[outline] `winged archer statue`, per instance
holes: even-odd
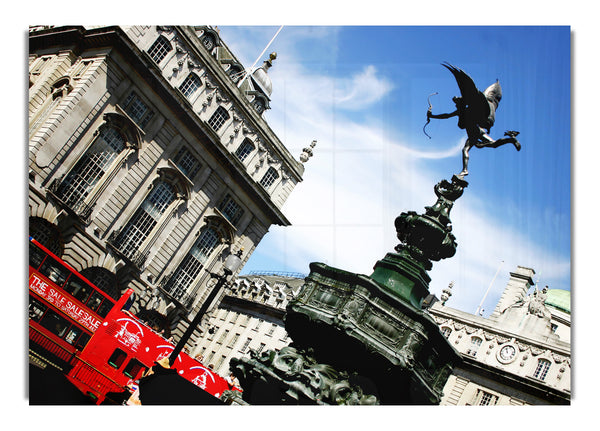
[[[502,96],[502,91],[498,81],[489,86],[484,92],[479,91],[471,77],[461,70],[446,62],[441,64],[454,75],[461,93],[461,97],[452,97],[457,109],[453,113],[433,114],[430,103],[427,113],[427,119],[445,119],[458,116],[458,127],[467,131],[467,139],[462,151],[463,170],[457,177],[464,178],[468,173],[469,150],[473,147],[481,148],[488,147],[493,148],[512,143],[519,152],[522,146],[516,138],[519,132],[515,131],[506,131],[503,138],[495,140],[489,136],[490,130],[495,121],[495,113]]]

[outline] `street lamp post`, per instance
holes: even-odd
[[[210,276],[218,279],[218,280],[187,329],[186,331],[180,339],[169,358],[169,365],[172,366],[175,360],[191,336],[196,327],[199,325],[208,308],[220,291],[221,287],[226,283],[228,276],[236,272],[241,263],[242,248],[235,254],[231,254],[226,258],[223,269],[223,275],[219,275],[214,273],[210,273]]]

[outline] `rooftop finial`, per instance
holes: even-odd
[[[300,156],[300,160],[303,164],[307,162],[309,158],[313,156],[313,152],[312,150],[316,145],[317,141],[313,140],[310,145],[310,146],[303,149],[303,151]]]
[[[446,301],[452,296],[452,288],[454,284],[454,281],[451,281],[448,286],[448,287],[442,290],[441,301],[442,301],[442,305],[445,305]]]
[[[277,53],[275,52],[273,52],[269,55],[269,59],[265,60],[263,63],[262,69],[266,72],[273,64],[273,62],[277,57]]]

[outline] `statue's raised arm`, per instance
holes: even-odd
[[[468,173],[469,150],[474,146],[478,148],[489,147],[494,148],[511,142],[519,152],[521,146],[516,137],[520,132],[508,131],[503,134],[508,137],[494,140],[488,135],[495,121],[495,114],[502,96],[502,91],[498,81],[489,86],[484,92],[478,90],[472,78],[463,71],[447,63],[442,63],[454,76],[461,93],[461,97],[452,97],[457,109],[453,112],[444,114],[433,114],[430,106],[427,112],[427,118],[444,119],[458,116],[458,128],[464,129],[467,133],[467,139],[462,152],[463,170],[458,176],[463,179]]]

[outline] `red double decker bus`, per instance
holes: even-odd
[[[134,315],[122,308],[127,302],[133,290],[129,288],[106,317],[85,348],[75,358],[73,367],[67,375],[70,381],[84,393],[94,399],[97,404],[101,404],[111,394],[122,392],[127,389],[132,393],[145,371],[163,359],[169,358],[174,349],[174,345],[162,337]],[[217,398],[221,396],[225,390],[239,388],[231,388],[226,380],[205,365],[181,351],[170,367],[180,376]]]
[[[132,392],[144,372],[163,358],[168,358],[174,349],[173,345],[126,309],[132,300],[133,290],[129,289],[117,300],[105,293],[34,239],[30,237],[29,246],[29,351],[31,360],[58,367],[78,389],[99,404],[105,401],[115,402],[110,399],[111,394]],[[218,399],[229,386],[226,380],[182,351],[171,366],[179,375]]]
[[[105,317],[117,301],[95,286],[88,280],[30,236],[29,244],[29,353],[33,360],[46,364],[50,363],[66,372],[72,366],[75,353],[84,348]]]

